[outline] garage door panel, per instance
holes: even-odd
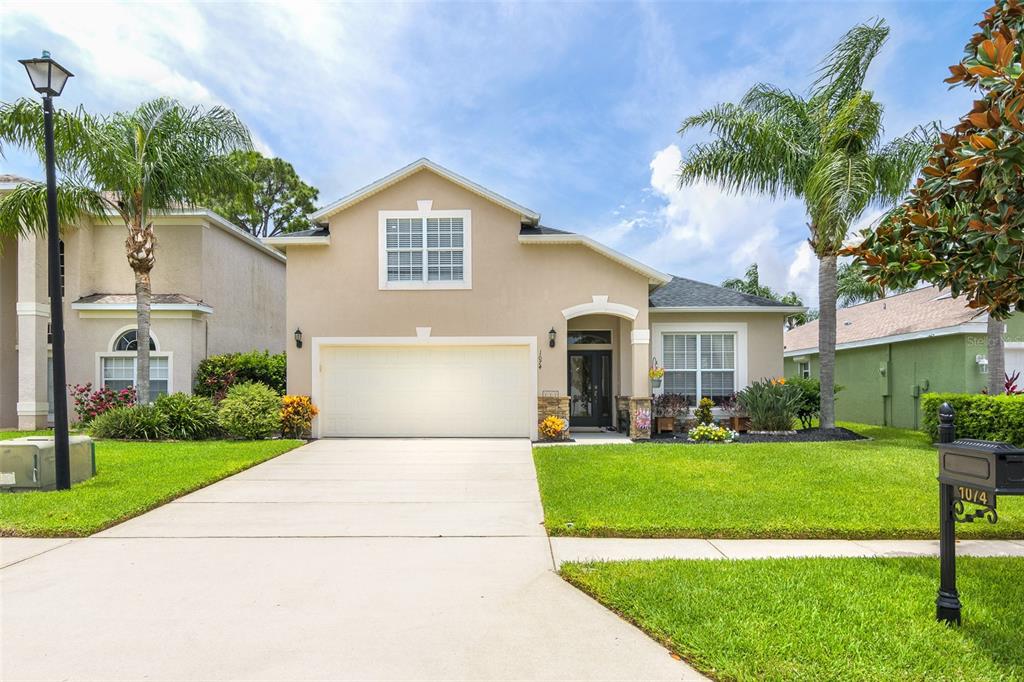
[[[321,354],[321,400],[320,428],[323,436],[529,436],[535,399],[532,393],[531,372],[535,372],[528,346],[463,346],[381,347],[346,346],[324,348]]]

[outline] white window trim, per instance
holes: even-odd
[[[97,389],[101,389],[104,387],[103,378],[103,359],[117,357],[126,357],[137,358],[137,351],[109,351],[95,354],[95,381],[93,385]],[[173,352],[150,351],[150,357],[166,358],[168,366],[168,387],[167,391],[169,395],[174,392],[173,381]],[[137,362],[134,371],[133,386],[137,386]]]
[[[379,290],[463,290],[472,289],[472,233],[471,210],[383,210],[378,212],[378,262]],[[461,218],[463,222],[463,281],[431,281],[426,279],[419,281],[388,281],[387,274],[386,221],[393,218]],[[425,259],[423,265],[425,278],[429,268]]]
[[[801,361],[797,361],[797,368],[798,376],[805,379],[810,378],[811,373],[810,360],[803,360]],[[806,373],[805,375],[804,366],[806,366]]]
[[[658,360],[659,366],[664,367],[663,354],[664,347],[663,338],[664,334],[683,333],[695,334],[708,333],[734,333],[736,337],[735,375],[736,379],[735,388],[737,392],[749,385],[748,374],[748,332],[746,323],[710,323],[658,323],[651,325],[653,333],[652,344],[652,356]],[[662,386],[653,390],[654,395],[660,395],[664,393],[664,381]]]

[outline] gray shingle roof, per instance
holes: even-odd
[[[330,233],[328,228],[324,227],[316,227],[305,230],[275,235],[275,237],[283,238],[304,237],[318,237],[329,236]]]
[[[740,292],[730,289],[680,277],[674,276],[671,281],[657,288],[651,294],[649,300],[651,308],[704,307],[776,307],[786,305],[769,299]]]
[[[80,298],[73,303],[120,304],[136,305],[136,294],[131,294],[94,293]],[[156,304],[174,304],[197,305],[207,305],[201,300],[181,293],[171,293],[169,294],[153,294],[151,303]]]
[[[535,226],[531,226],[527,224],[521,225],[520,235],[559,235],[574,234],[570,232],[541,225]]]

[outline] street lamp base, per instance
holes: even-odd
[[[939,590],[936,602],[936,619],[949,625],[955,625],[959,626],[961,623],[961,603],[958,596],[958,592],[954,590],[950,592]]]

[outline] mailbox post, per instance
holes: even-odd
[[[998,521],[997,500],[998,495],[1024,495],[1024,451],[1006,443],[971,439],[955,440],[955,412],[947,402],[939,408],[939,441],[937,445],[939,460],[940,582],[936,603],[936,620],[957,625],[961,624],[961,604],[956,584],[955,543],[955,523],[970,523],[983,518],[994,524]],[[975,506],[968,511],[966,504]]]

